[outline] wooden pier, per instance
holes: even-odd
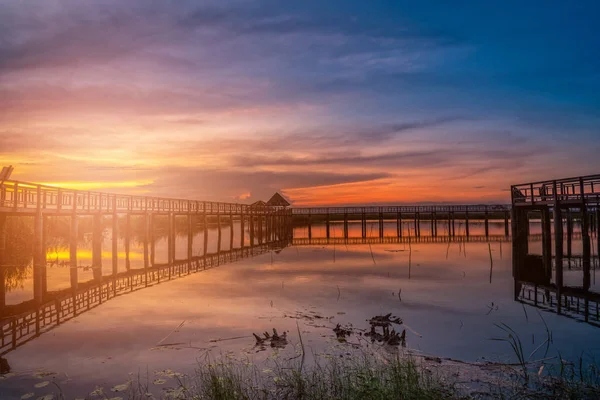
[[[543,304],[560,314],[567,312],[572,313],[573,304],[577,303],[576,314],[580,314],[587,323],[591,318],[598,322],[598,308],[599,294],[590,290],[592,265],[592,235],[596,233],[596,255],[600,254],[600,242],[597,237],[600,218],[600,175],[586,176],[520,184],[511,186],[512,208],[513,271],[515,281],[514,296],[517,301],[527,301],[532,298],[535,305]],[[568,286],[564,284],[565,260],[573,259],[572,248],[575,221],[579,225],[582,250],[580,257],[581,274],[580,285]],[[530,254],[528,244],[529,221],[533,212],[541,216],[542,234],[542,255]],[[572,269],[571,262],[567,261],[566,269]],[[543,291],[543,302],[538,295],[538,291]]]
[[[349,223],[360,222],[362,239],[370,236],[367,229],[368,223],[376,222],[378,226],[378,237],[385,237],[384,223],[396,223],[395,236],[400,237],[407,235],[414,237],[421,237],[423,224],[429,227],[429,236],[436,237],[444,235],[451,237],[463,235],[467,237],[471,236],[470,225],[475,221],[482,221],[484,225],[485,236],[490,236],[489,225],[491,221],[503,222],[505,237],[510,235],[509,223],[511,206],[507,205],[434,205],[430,206],[390,206],[368,207],[292,208],[292,220],[295,225],[308,226],[308,237],[312,238],[312,225],[316,223],[324,223],[326,227],[326,237],[331,238],[331,223],[343,221],[342,237],[349,238]],[[457,223],[463,223],[465,232],[457,232]],[[406,234],[403,227],[407,222],[411,224]],[[444,226],[444,233],[439,233],[439,226]]]
[[[132,217],[143,218],[144,268],[150,268],[155,265],[154,228],[157,218],[168,218],[168,264],[176,263],[175,230],[176,221],[185,218],[188,226],[187,260],[192,260],[193,237],[192,232],[193,225],[202,225],[204,232],[204,256],[206,256],[209,224],[217,224],[220,247],[223,226],[239,222],[243,233],[248,228],[250,243],[245,243],[245,235],[241,234],[241,248],[285,238],[290,235],[291,211],[282,207],[256,206],[233,203],[224,203],[142,196],[136,196],[67,189],[44,185],[17,181],[1,181],[0,186],[0,282],[4,282],[4,259],[6,236],[6,218],[11,217],[34,217],[34,249],[33,253],[34,287],[34,296],[40,303],[44,297],[46,260],[45,226],[48,216],[64,216],[70,218],[69,258],[72,290],[77,290],[79,284],[77,250],[79,219],[85,216],[93,216],[92,250],[93,256],[92,268],[98,280],[102,279],[101,262],[102,218],[112,218],[112,276],[117,276],[118,262],[117,249],[120,225],[120,219],[125,219],[125,228],[126,268],[129,264],[130,225]],[[5,306],[5,295],[3,287],[0,292],[0,311]],[[233,242],[233,229],[230,237]]]

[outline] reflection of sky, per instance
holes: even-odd
[[[109,188],[117,191],[227,200],[256,200],[280,189],[299,204],[332,203],[447,201],[508,202],[508,184],[547,177],[557,164],[565,176],[591,173],[598,165],[599,57],[598,2],[544,2],[543,6],[512,0],[496,3],[469,0],[458,5],[442,1],[375,3],[368,1],[304,1],[297,4],[264,0],[152,3],[146,1],[60,2],[20,2],[1,0],[0,5],[0,109],[0,157],[5,164],[15,164],[17,179],[60,183],[80,188]]]
[[[231,350],[237,354],[253,345],[252,337],[209,344],[210,339],[244,336],[274,328],[289,331],[293,343],[297,343],[296,320],[282,317],[296,313],[314,311],[325,317],[334,317],[331,321],[319,320],[316,324],[326,328],[314,327],[306,320],[299,320],[305,343],[315,354],[327,348],[335,323],[351,323],[358,328],[367,328],[367,318],[390,312],[401,317],[408,328],[407,339],[409,347],[428,353],[469,360],[486,359],[507,360],[512,354],[507,344],[488,340],[503,334],[492,324],[503,322],[516,329],[521,336],[526,355],[546,339],[544,326],[536,310],[526,305],[527,320],[521,305],[512,300],[511,249],[509,243],[492,243],[493,271],[491,285],[488,243],[446,244],[413,244],[290,247],[277,254],[268,254],[244,260],[121,296],[77,317],[9,354],[9,362],[18,371],[42,368],[65,373],[72,379],[63,389],[68,391],[82,383],[87,388],[98,382],[106,382],[106,386],[122,383],[130,372],[170,369],[190,372],[205,349],[212,348],[215,354]],[[598,334],[596,328],[555,315],[542,313],[553,334],[552,356],[559,350],[564,358],[578,357],[582,349],[589,355],[600,355],[600,345],[588,339]],[[179,343],[201,349],[180,349],[150,350],[166,336],[164,343]]]

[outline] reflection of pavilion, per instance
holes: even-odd
[[[592,278],[599,266],[600,242],[598,238],[598,223],[600,219],[600,174],[581,177],[514,185],[511,189],[512,203],[513,272],[515,285],[514,290],[515,300],[589,322],[600,326],[600,293],[592,289]],[[532,215],[540,215],[542,223],[542,255],[531,254],[529,247],[529,220]],[[573,254],[573,240],[581,241],[582,254]],[[592,246],[592,236],[595,232],[597,241],[595,255]],[[581,233],[575,235],[574,230],[575,220],[581,227]],[[581,284],[565,283],[565,275],[571,283],[576,279]]]
[[[0,321],[0,356],[11,351],[59,325],[115,297],[187,275],[272,251],[276,251],[289,245],[289,240],[276,240],[253,246],[240,248],[194,257],[184,260],[177,260],[167,264],[157,264],[150,268],[134,269],[108,277],[104,277],[101,282],[94,280],[77,285],[77,289],[67,289],[59,291],[46,293],[41,302],[36,299],[12,306],[7,306],[0,310],[2,314]]]

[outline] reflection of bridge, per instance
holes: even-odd
[[[560,292],[555,284],[541,285],[529,282],[518,281],[515,288],[517,301],[551,312],[556,312],[559,308],[559,298],[560,300],[560,314],[567,316],[574,319],[585,321],[593,325],[600,327],[600,293],[585,290],[582,288],[570,287],[564,286]]]
[[[10,315],[0,319],[0,356],[11,351],[59,325],[115,297],[180,277],[246,258],[258,255],[287,246],[289,241],[284,240],[271,242],[253,247],[246,247],[174,262],[167,265],[158,265],[151,268],[131,270],[109,277],[105,277],[102,282],[92,281],[80,285],[77,290],[68,289],[50,293],[40,303],[32,301],[13,306],[7,306],[3,311],[3,315]]]

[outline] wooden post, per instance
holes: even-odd
[[[552,275],[552,242],[551,223],[551,219],[549,207],[545,207],[541,210],[542,222],[542,251],[543,261],[547,277],[551,279]]]
[[[312,238],[312,234],[311,219],[311,209],[309,209],[308,218],[308,234],[309,242]]]
[[[6,218],[7,218],[5,214],[0,214],[0,311],[5,307],[6,303],[6,262],[5,258],[6,250],[6,228],[7,230]]]
[[[207,255],[208,239],[208,225],[207,214],[206,203],[204,203],[203,222],[203,255],[205,256]],[[251,237],[252,239],[252,234]]]
[[[124,237],[125,255],[126,259],[125,263],[126,269],[128,272],[131,268],[130,259],[130,250],[131,228],[131,215],[129,210],[126,215],[125,238]]]
[[[437,211],[434,210],[432,215],[433,223],[433,228],[432,235],[433,237],[437,237],[437,229],[438,231],[437,222]]]
[[[149,259],[149,251],[150,229],[150,217],[147,211],[146,211],[143,216],[144,222],[144,244],[143,242],[144,248],[144,269],[148,269],[150,264]]]
[[[398,211],[397,214],[397,237],[402,237],[402,215],[400,211]]]
[[[382,238],[384,237],[384,221],[383,212],[380,211],[379,214],[379,237]]]
[[[245,217],[243,209],[243,207],[240,212],[240,232],[241,230],[240,237],[240,248],[242,248],[243,250],[245,243]]]
[[[233,216],[230,210],[229,220],[230,220],[229,226],[230,230],[230,239],[229,250],[233,250],[234,233],[233,220]]]
[[[192,268],[193,248],[193,217],[188,208],[187,223],[188,232],[187,239],[187,249],[188,273],[190,272]]]
[[[33,260],[34,298],[37,304],[41,304],[43,300],[43,275],[45,274],[46,256],[43,241],[43,220],[41,204],[41,189],[38,185],[37,190],[36,213],[34,217],[34,237]]]
[[[434,237],[434,232],[435,228],[434,221],[434,214],[435,213],[431,212],[430,217],[430,229],[431,233],[430,236],[433,237]]]
[[[362,208],[361,221],[361,234],[362,238],[366,238],[366,216],[364,207]]]
[[[149,217],[150,243],[150,266],[154,268],[155,262],[155,242],[156,242],[155,238],[154,217],[154,213],[150,213]]]
[[[102,277],[102,238],[103,240],[102,217],[99,212],[93,215],[92,228],[92,269],[93,275],[95,280],[99,282]]]
[[[221,225],[221,215],[217,213],[218,234],[217,247],[217,253],[220,253],[221,251],[222,234]],[[259,234],[259,238],[261,235],[262,234]]]
[[[113,207],[112,220],[112,273],[115,277],[118,272],[118,219],[116,201],[116,196],[113,196],[112,209]]]
[[[509,235],[509,211],[505,211],[504,213],[505,231],[505,236],[508,237]]]
[[[571,210],[570,208],[567,208],[566,216],[567,218],[567,257],[569,261],[572,256],[572,247],[573,225],[573,220]],[[569,267],[570,265],[570,260],[569,262]]]
[[[349,235],[348,214],[346,209],[344,212],[344,238],[347,239],[348,239]]]
[[[562,310],[562,298],[563,276],[563,230],[562,211],[560,207],[560,203],[558,197],[557,184],[554,180],[553,184],[554,202],[553,206],[554,218],[555,253],[555,280],[557,288],[557,297],[558,301],[557,308],[557,312],[560,314]]]
[[[582,177],[580,179],[581,207],[580,206],[581,214],[582,246],[583,289],[584,291],[588,291],[591,283],[590,271],[591,265],[591,247],[589,231],[589,220],[587,208],[584,193],[584,185]],[[585,296],[586,302],[586,307],[585,320],[587,321],[588,317],[587,308],[587,303],[588,295]]]
[[[455,215],[454,211],[451,212],[452,228],[452,237],[456,236],[455,235]]]
[[[487,206],[485,207],[484,218],[485,234],[486,238],[489,237],[489,212]]]
[[[413,215],[413,222],[414,236],[415,238],[418,237],[418,213],[415,211]]]
[[[450,210],[448,210],[448,237],[451,237],[452,235],[452,215]]]
[[[76,208],[74,205],[73,211],[71,215],[70,234],[70,277],[71,289],[77,290],[78,286],[78,276],[77,253],[78,225],[78,221],[76,212]],[[77,196],[76,192],[74,192],[73,196]]]
[[[249,217],[249,224],[250,242],[250,246],[253,247],[254,245],[254,212],[253,208],[250,208]]]
[[[326,238],[329,239],[330,237],[330,221],[329,208],[327,208],[326,221]]]
[[[469,219],[469,212],[467,208],[465,211],[465,233],[467,238],[470,237]]]

